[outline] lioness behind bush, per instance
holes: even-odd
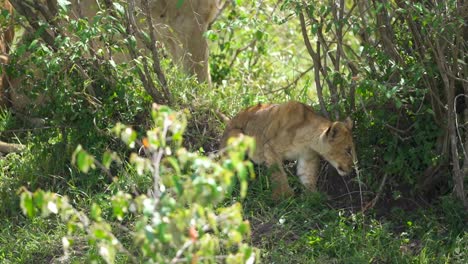
[[[229,138],[238,136],[242,134],[256,138],[256,149],[251,159],[258,164],[265,164],[272,169],[271,177],[273,188],[273,198],[277,199],[283,196],[291,196],[293,192],[288,183],[286,174],[282,165],[284,160],[297,160],[297,174],[306,188],[311,191],[315,191],[320,167],[320,156],[332,164],[342,176],[349,174],[353,170],[354,150],[354,145],[351,132],[353,124],[351,119],[347,118],[344,122],[333,122],[319,115],[310,107],[301,103],[292,101],[284,104],[259,104],[242,111],[229,121],[221,141],[221,147],[225,147]]]

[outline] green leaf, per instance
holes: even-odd
[[[22,209],[24,214],[31,218],[35,216],[35,212],[33,204],[33,196],[31,192],[27,191],[26,191],[21,194],[21,199],[20,203],[21,209]]]
[[[131,196],[128,194],[121,192],[117,193],[112,199],[112,203],[113,213],[116,218],[120,221],[122,221],[124,216],[127,211],[128,213],[128,207]]]
[[[67,10],[67,6],[71,4],[71,2],[67,0],[57,0],[57,3],[62,10],[65,11]]]
[[[119,3],[114,2],[113,4],[114,8],[118,13],[120,16],[124,16],[125,14],[125,10],[123,6]]]
[[[108,234],[106,230],[98,228],[95,228],[93,231],[94,238],[99,239],[104,239],[102,240],[108,239]]]
[[[40,191],[36,191],[33,195],[33,206],[37,207],[35,208],[40,208],[42,211],[42,216],[45,217],[48,215],[48,211],[45,200],[46,201],[47,200],[45,196],[46,196],[44,191],[38,190]]]
[[[91,207],[91,218],[96,221],[100,221],[102,218],[101,219],[102,210],[98,204],[93,203]]]
[[[112,245],[103,244],[103,242],[99,247],[99,253],[104,260],[109,264],[115,263],[116,247]]]
[[[258,29],[255,33],[255,37],[257,40],[261,40],[263,38],[264,34],[265,33],[259,30]]]
[[[178,0],[176,4],[176,8],[181,8],[184,2],[184,0]]]
[[[107,151],[103,154],[103,157],[102,162],[104,167],[108,169],[109,169],[113,159],[113,156],[111,152]]]
[[[88,173],[90,168],[93,166],[94,162],[94,158],[90,155],[84,151],[81,151],[77,154],[76,163],[81,172]]]
[[[75,164],[81,172],[87,173],[88,172],[90,168],[94,168],[94,157],[90,155],[85,151],[83,149],[81,145],[78,145],[78,146],[72,155],[72,164]]]
[[[122,131],[121,136],[122,141],[126,143],[130,148],[133,148],[135,145],[135,141],[137,137],[137,135],[135,131],[129,127],[127,127]]]

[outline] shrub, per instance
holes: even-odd
[[[140,154],[134,153],[130,155],[130,164],[140,177],[152,177],[154,186],[144,194],[133,195],[118,190],[108,201],[111,205],[109,214],[97,203],[93,203],[87,210],[81,211],[74,208],[66,196],[40,190],[34,193],[24,190],[21,196],[21,206],[25,214],[31,217],[40,214],[45,217],[56,213],[68,226],[68,236],[62,239],[65,255],[68,255],[76,236],[86,236],[90,244],[97,247],[97,254],[108,263],[114,263],[116,257],[119,253],[132,262],[146,261],[161,263],[194,262],[192,261],[215,262],[221,259],[228,263],[244,263],[255,260],[256,253],[245,241],[250,233],[249,223],[243,220],[241,205],[237,202],[225,207],[218,204],[230,196],[237,181],[239,182],[242,197],[246,195],[247,179],[253,172],[252,164],[245,160],[245,151],[253,147],[253,141],[248,138],[236,141],[221,153],[219,159],[188,151],[181,147],[182,137],[186,122],[183,114],[173,111],[165,106],[154,106],[152,113],[154,127],[138,140],[137,133],[128,127],[118,124],[114,130],[126,144],[132,148],[141,144]],[[79,146],[73,156],[73,161],[81,171],[86,172],[95,168],[101,168],[106,174],[112,162],[118,161],[117,154],[108,152],[104,153],[102,163]],[[131,250],[118,237],[126,236],[122,233],[133,238],[135,249]]]

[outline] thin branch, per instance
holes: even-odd
[[[163,157],[164,149],[163,147],[159,147],[157,153],[154,153],[152,157],[153,167],[154,170],[153,175],[154,184],[153,185],[153,192],[154,192],[153,196],[156,201],[159,201],[160,195],[161,197],[160,184],[160,165],[162,157]],[[162,131],[161,138],[166,141],[166,138],[170,124],[168,122],[164,122],[163,130]]]
[[[187,240],[184,245],[179,249],[173,259],[172,259],[170,263],[173,264],[178,263],[181,259],[182,254],[193,244],[193,241],[191,240]],[[186,261],[181,261],[184,262]]]
[[[223,7],[219,8],[217,13],[213,19],[209,24],[207,28],[210,29],[211,29],[212,25],[221,15],[226,8],[232,3],[233,7],[235,5],[235,1],[233,0],[226,0],[222,6]]]
[[[253,40],[245,46],[236,50],[232,59],[231,60],[230,64],[229,64],[228,68],[232,68],[234,63],[236,59],[240,53],[246,50],[250,47],[254,47],[257,41],[257,39],[255,39]]]
[[[362,207],[362,212],[364,212],[368,210],[369,209],[373,208],[377,203],[383,191],[383,189],[385,185],[388,175],[388,174],[385,173],[383,178],[379,186],[376,196],[363,208]]]
[[[456,113],[456,103],[459,97],[463,97],[468,98],[468,95],[464,94],[459,94],[454,98],[453,105],[453,110],[455,114],[455,122],[457,135],[460,142],[461,147],[465,158],[466,156],[467,158],[467,153],[465,147],[463,143],[463,140],[459,129],[460,129],[458,121],[458,116]]]
[[[360,202],[361,210],[363,210],[363,203],[362,186],[360,171],[358,164],[358,161],[356,155],[353,159],[354,166],[356,174],[358,180],[359,192],[360,198]]]
[[[160,104],[164,104],[165,102],[164,98],[162,98],[157,90],[151,77],[146,57],[141,55],[131,44],[128,40],[127,44],[130,55],[133,60],[136,61],[141,57],[144,74],[138,66],[136,68],[138,74],[142,82],[145,89],[152,98],[154,102]],[[138,35],[143,41],[145,39],[138,27],[134,16],[135,10],[135,0],[128,0],[128,9],[126,13],[127,17],[127,35],[132,36]]]
[[[150,39],[151,43],[148,45],[152,55],[153,63],[153,69],[157,76],[165,97],[165,100],[168,105],[171,105],[171,101],[172,96],[168,88],[167,81],[161,67],[160,62],[158,50],[156,44],[156,38],[153,20],[150,10],[151,10],[149,5],[148,0],[142,0],[141,2],[144,10],[146,10],[146,14],[145,14],[149,31]]]
[[[307,32],[304,16],[302,10],[300,10],[299,15],[300,23],[301,27],[301,31],[304,41],[306,47],[314,63],[314,72],[316,87],[317,94],[322,114],[328,118],[329,118],[329,114],[327,110],[326,109],[325,102],[323,97],[322,88],[320,81],[320,68],[321,68],[320,64],[320,59],[317,54],[313,49],[310,42]]]
[[[33,19],[38,17],[38,15],[33,12],[32,9],[31,3],[27,1],[21,0],[10,0],[11,5],[12,4],[16,11],[17,11],[24,16],[30,25],[36,32],[40,32],[41,27],[38,22],[38,20]],[[42,33],[41,37],[52,49],[56,50],[54,43],[54,36],[53,36],[47,31],[42,29]]]
[[[299,75],[297,78],[287,85],[269,92],[268,94],[275,93],[280,91],[289,89],[290,87],[294,85],[295,86],[300,79],[315,67],[313,66],[310,67],[300,74]]]

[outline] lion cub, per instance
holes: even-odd
[[[312,108],[302,103],[292,101],[281,104],[259,104],[242,111],[229,121],[221,141],[221,147],[225,147],[228,139],[243,134],[253,137],[256,141],[256,149],[251,159],[258,164],[264,164],[276,170],[272,172],[273,198],[277,199],[283,196],[291,196],[293,192],[288,183],[286,174],[282,165],[284,160],[297,160],[297,174],[306,188],[311,191],[315,191],[320,167],[320,156],[332,164],[342,176],[349,174],[353,170],[354,150],[354,145],[351,132],[353,124],[349,117],[343,122],[332,122],[316,113]]]

